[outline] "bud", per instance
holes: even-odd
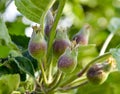
[[[29,40],[28,50],[31,56],[35,58],[35,59],[39,59],[45,56],[47,49],[47,44],[45,40],[41,31],[40,32],[41,28],[40,27],[34,26],[33,29],[33,31],[30,41]]]
[[[49,10],[46,17],[45,30],[44,31],[46,36],[49,37],[50,31],[54,21],[54,19],[51,11]]]
[[[93,84],[97,85],[101,84],[105,82],[109,74],[115,67],[115,63],[113,59],[109,59],[103,63],[97,63],[92,66],[88,69],[87,76],[88,80]]]
[[[81,30],[74,36],[73,35],[73,40],[75,40],[77,44],[86,45],[88,44],[89,35],[89,31],[90,27],[88,24],[85,24]]]
[[[53,51],[54,55],[58,57],[64,53],[67,47],[70,47],[70,43],[71,44],[66,31],[64,28],[61,28],[57,30],[56,38],[55,39],[53,45]]]
[[[58,68],[62,71],[66,73],[70,73],[73,72],[76,67],[77,63],[77,59],[78,51],[77,53],[76,49],[72,49],[72,50],[69,48],[67,48],[63,55],[62,54],[58,60]]]

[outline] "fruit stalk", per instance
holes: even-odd
[[[43,79],[46,85],[48,85],[48,82],[45,71],[42,63],[41,60],[38,60],[39,65],[41,70],[41,72],[43,75]]]
[[[104,43],[102,47],[99,55],[101,55],[99,56],[103,55],[107,48],[107,47],[109,44],[111,40],[114,36],[114,33],[112,31],[108,36]]]

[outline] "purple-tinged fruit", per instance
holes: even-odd
[[[33,31],[30,41],[29,40],[28,50],[31,56],[35,58],[35,59],[39,59],[45,56],[45,55],[47,51],[47,42],[46,42],[42,33],[40,27],[34,26],[33,29]]]
[[[70,48],[67,48],[63,55],[60,56],[58,60],[58,67],[61,71],[65,73],[69,73],[73,72],[76,67],[77,63],[77,57],[78,53],[77,53],[76,49],[71,50]]]
[[[73,35],[73,40],[75,40],[77,44],[83,45],[87,45],[88,44],[89,36],[89,32],[90,26],[87,24],[85,24],[81,30],[74,36]]]
[[[97,85],[101,84],[107,79],[108,75],[108,73],[104,72],[105,71],[101,68],[104,67],[100,64],[96,64],[94,65],[88,70],[87,75],[88,80],[93,84]]]
[[[89,81],[93,84],[97,85],[101,84],[105,82],[107,78],[110,73],[111,71],[112,73],[112,71],[115,67],[115,61],[112,59],[108,59],[110,60],[103,62],[105,63],[97,63],[90,67],[87,72],[87,77]]]
[[[66,48],[70,47],[71,44],[69,39],[67,33],[63,27],[63,29],[61,28],[57,30],[56,38],[55,39],[53,45],[53,49],[54,55],[58,57],[64,53],[66,49]]]

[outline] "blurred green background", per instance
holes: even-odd
[[[119,20],[120,14],[120,0],[67,0],[61,19],[62,24],[68,27],[68,34],[70,38],[71,39],[73,35],[79,31],[85,23],[87,23],[91,25],[90,33],[89,44],[94,44],[96,45],[91,45],[85,48],[81,48],[80,47],[81,51],[79,55],[79,63],[83,62],[82,63],[83,67],[87,62],[91,60],[98,55],[100,51],[103,44],[107,37],[112,31],[110,31],[108,27],[112,18],[118,18]],[[31,32],[32,32],[31,25],[36,24],[36,23],[30,21],[24,17],[19,13],[17,13],[16,10],[16,8],[12,10],[9,10],[10,7],[15,6],[13,0],[0,0],[0,16],[2,16],[6,23],[7,29],[8,27],[8,32],[11,38],[11,39],[21,50],[22,51],[26,50]],[[120,73],[116,72],[110,75],[108,79],[103,85],[99,86],[92,86],[91,84],[85,85],[85,86],[81,88],[81,86],[78,90],[74,90],[64,94],[111,94],[120,94],[119,85],[120,87]],[[11,50],[13,50],[5,43],[4,39],[0,38],[0,58],[6,58]],[[108,46],[107,50],[108,52],[110,48],[113,48],[120,44],[120,31],[118,31],[118,32],[112,39]],[[3,32],[1,28],[2,28],[2,25],[0,23],[0,36],[2,36]],[[53,10],[57,7],[58,3],[56,2],[53,8]],[[10,15],[11,12],[15,12],[14,11],[16,12],[13,16]],[[114,25],[116,25],[115,22]]]

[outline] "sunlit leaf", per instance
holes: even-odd
[[[3,20],[1,16],[0,19],[0,45],[9,45],[7,44],[11,43],[11,39],[8,33],[8,31],[4,21]]]
[[[6,22],[6,25],[8,29],[10,35],[20,35],[25,36],[25,29],[28,25],[23,24],[22,20],[22,16],[17,16],[16,20],[13,22]]]
[[[25,16],[29,19],[35,22],[39,23],[40,21],[41,16],[43,16],[43,14],[47,14],[46,13],[51,6],[52,6],[55,1],[56,0],[15,0],[15,4],[16,4],[18,10]]]
[[[20,81],[20,78],[18,74],[14,74],[16,75],[5,75],[1,77],[0,78],[0,94],[11,94],[12,92],[13,91],[17,89],[19,85]]]
[[[10,49],[9,47],[5,46],[0,46],[0,58],[4,58],[8,56]]]
[[[17,47],[12,41],[9,35],[8,30],[6,26],[4,21],[3,20],[1,16],[0,19],[0,57],[4,57],[8,55],[10,50],[13,49],[17,50],[16,49],[18,50]]]

